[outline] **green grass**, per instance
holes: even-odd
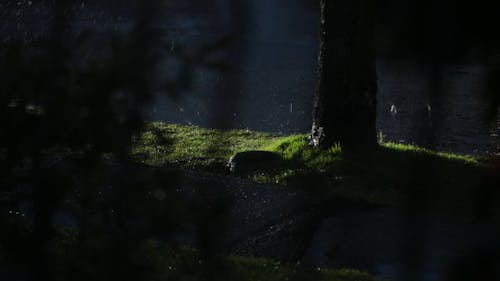
[[[382,143],[375,149],[368,151],[344,151],[339,145],[328,149],[316,149],[308,146],[306,134],[286,138],[265,148],[280,153],[288,162],[280,172],[267,175],[260,180],[276,181],[311,188],[318,186],[322,194],[331,194],[355,200],[381,204],[431,210],[476,217],[491,217],[500,222],[500,177],[497,169],[482,162],[473,156],[433,151],[416,146],[392,143]]]
[[[157,280],[206,280],[209,275],[217,276],[213,280],[230,281],[236,280],[245,281],[348,281],[373,281],[378,280],[368,274],[357,270],[347,269],[332,270],[323,268],[315,268],[307,267],[297,264],[285,264],[278,262],[265,259],[235,256],[213,257],[208,259],[196,251],[188,249],[180,249],[174,250],[167,246],[153,242],[146,242],[143,254],[148,257],[148,263],[157,269]]]
[[[240,130],[222,131],[190,126],[172,125],[161,123],[152,123],[138,141],[133,151],[141,161],[155,165],[169,165],[218,173],[224,173],[224,165],[229,157],[236,152],[251,150],[264,150],[279,153],[283,158],[283,163],[272,170],[262,170],[247,176],[261,182],[283,184],[317,191],[319,188],[325,196],[340,196],[375,203],[406,206],[413,204],[421,208],[429,208],[482,216],[494,216],[500,218],[500,183],[498,171],[472,156],[434,151],[410,145],[391,143],[382,143],[375,149],[368,151],[345,151],[339,145],[325,150],[309,147],[306,134],[286,136]]]
[[[61,229],[58,234],[59,239],[48,247],[50,254],[47,263],[57,280],[127,280],[123,278],[136,277],[129,280],[159,281],[174,280],[193,281],[197,280],[244,281],[374,281],[379,280],[367,273],[352,269],[342,269],[314,268],[295,263],[291,264],[260,258],[225,255],[207,255],[191,248],[174,246],[152,239],[146,239],[125,245],[121,242],[117,242],[111,237],[106,238],[87,236],[85,240],[80,240],[77,232],[70,229]]]
[[[137,137],[136,144],[132,149],[132,153],[141,161],[153,166],[173,165],[180,168],[197,169],[214,172],[223,172],[223,168],[230,156],[237,152],[261,149],[285,138],[279,135],[267,133],[263,133],[244,130],[238,130],[224,131],[193,126],[185,126],[155,122],[149,124],[143,134]]]
[[[198,280],[241,281],[374,281],[379,280],[367,273],[352,269],[341,269],[315,268],[293,263],[284,263],[267,259],[226,255],[208,255],[190,248],[169,245],[154,239],[144,239],[130,243],[126,243],[113,236],[109,237],[86,235],[82,241],[77,230],[66,228],[60,228],[50,244],[46,248],[48,252],[44,263],[53,280],[128,280],[161,281],[173,280],[192,281]],[[0,263],[4,264],[2,249],[0,247]]]
[[[414,155],[417,154],[432,156],[436,158],[440,158],[444,160],[447,160],[459,162],[466,164],[480,164],[479,160],[475,157],[468,155],[462,155],[444,152],[438,152],[423,148],[411,145],[396,143],[389,142],[385,142],[381,144],[382,146],[395,151],[408,152]]]

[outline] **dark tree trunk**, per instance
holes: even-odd
[[[318,61],[318,82],[314,102],[312,134],[310,140],[312,145],[317,146],[327,147],[337,143],[348,148],[365,148],[375,146],[377,142],[376,137],[376,94],[377,88],[373,40],[373,0],[320,0],[321,10],[320,49]]]

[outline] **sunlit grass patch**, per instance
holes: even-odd
[[[323,191],[334,190],[335,194],[351,199],[383,204],[404,206],[412,202],[421,208],[437,209],[476,216],[487,214],[500,217],[500,210],[495,202],[500,202],[500,182],[498,174],[494,169],[473,156],[434,151],[428,149],[410,145],[391,143],[382,143],[375,149],[356,151],[344,150],[337,145],[327,149],[314,149],[308,145],[306,136],[291,136],[273,147],[273,151],[280,153],[287,159],[294,162],[297,169],[273,176],[283,183],[298,182],[298,184],[309,189],[315,186],[321,187]],[[486,198],[489,204],[482,204]]]
[[[339,144],[327,149],[317,149],[309,145],[308,136],[303,134],[299,135],[294,135],[287,137],[275,142],[271,145],[263,149],[278,153],[285,159],[290,161],[294,161],[302,165],[307,168],[321,172],[327,171],[330,166],[336,162],[340,161],[342,158],[342,149]]]
[[[222,172],[223,167],[231,155],[237,152],[252,150],[256,150],[269,145],[284,137],[274,134],[257,132],[245,130],[234,130],[226,131],[190,126],[154,122],[149,124],[141,135],[136,137],[135,143],[132,149],[132,153],[141,161],[148,164],[157,166],[170,165],[183,168],[193,168],[217,172]]]
[[[189,126],[175,125],[156,122],[150,124],[145,132],[137,138],[133,153],[140,161],[157,166],[167,165],[222,174],[226,172],[224,167],[230,156],[237,152],[253,150],[264,150],[280,154],[283,159],[282,164],[246,175],[246,177],[260,182],[287,185],[291,185],[307,190],[327,190],[352,199],[395,205],[405,204],[408,199],[417,195],[426,200],[425,204],[435,208],[480,212],[487,207],[478,204],[470,198],[482,197],[494,202],[500,202],[498,173],[485,163],[472,156],[435,151],[411,145],[384,142],[374,149],[362,151],[346,150],[337,145],[326,149],[313,148],[308,143],[308,134],[300,134],[287,136],[243,130],[233,130],[225,131]],[[489,209],[483,212],[491,213]]]
[[[227,131],[190,126],[153,122],[148,125],[143,133],[137,137],[132,152],[139,160],[148,164],[157,166],[168,165],[184,168],[192,168],[215,172],[223,172],[224,166],[228,159],[237,152],[256,150],[270,151],[280,154],[284,160],[282,167],[277,167],[272,171],[264,171],[251,177],[264,181],[278,182],[285,183],[285,179],[306,174],[312,174],[345,173],[350,171],[359,175],[376,173],[379,178],[388,180],[392,174],[397,179],[399,174],[407,176],[419,170],[415,169],[415,165],[423,164],[424,168],[439,166],[443,169],[460,168],[464,165],[480,165],[479,160],[472,156],[434,151],[416,146],[387,142],[381,143],[379,148],[368,152],[360,152],[344,151],[339,144],[327,149],[318,149],[311,147],[308,143],[308,134],[300,134],[287,136],[243,130],[231,130]]]
[[[437,157],[449,160],[454,161],[472,164],[479,164],[479,160],[475,157],[470,155],[463,155],[446,152],[439,152],[412,145],[404,144],[389,142],[383,142],[379,145],[397,151],[415,153],[413,154],[418,154]]]

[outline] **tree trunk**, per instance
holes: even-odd
[[[321,8],[320,49],[318,60],[318,82],[314,102],[312,134],[310,139],[311,145],[326,147],[339,144],[347,148],[368,148],[377,145],[376,132],[376,94],[377,88],[373,40],[373,0],[320,0]]]

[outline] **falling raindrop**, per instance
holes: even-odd
[[[397,115],[398,111],[395,105],[393,105],[395,104],[391,105],[390,110],[391,115],[393,116]]]

